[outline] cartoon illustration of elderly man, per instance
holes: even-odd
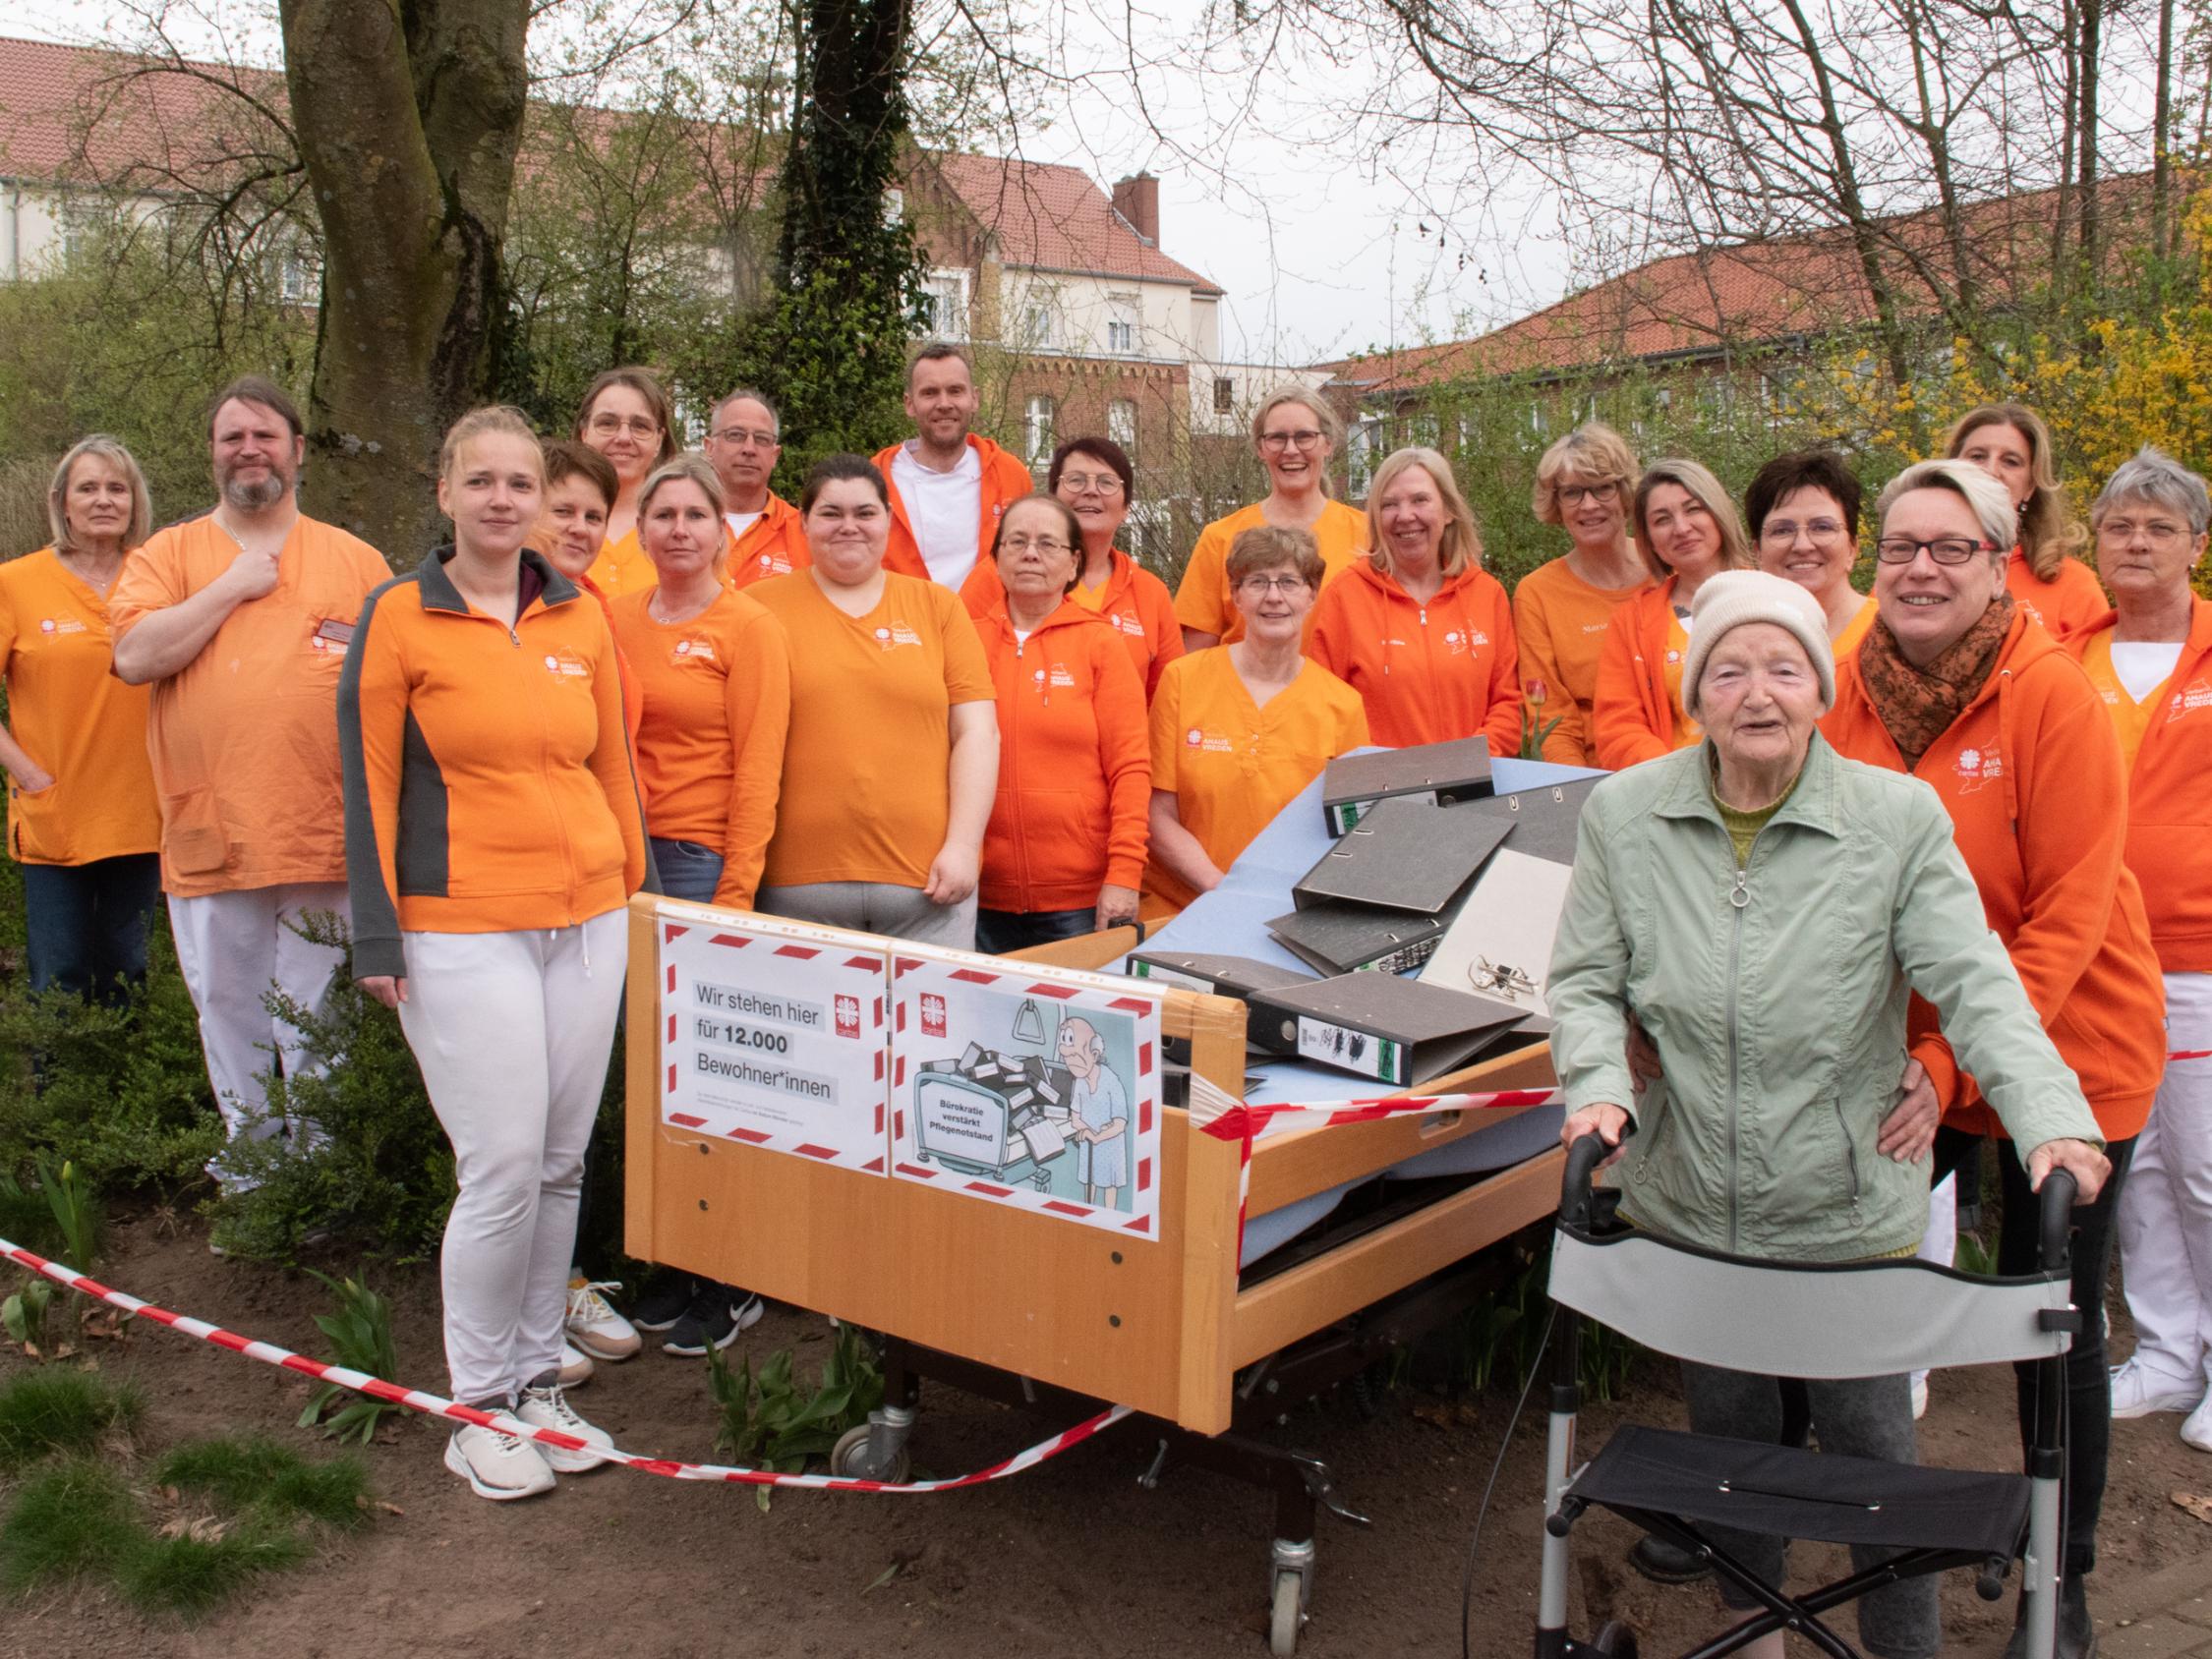
[[[1057,1035],[1058,1060],[1076,1079],[1071,1101],[1073,1119],[1070,1137],[1077,1142],[1077,1177],[1084,1185],[1084,1201],[1109,1209],[1117,1207],[1118,1190],[1128,1181],[1128,1097],[1124,1084],[1104,1062],[1105,1041],[1087,1020],[1075,1016],[1061,1023]]]

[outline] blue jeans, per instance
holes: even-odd
[[[80,865],[23,864],[29,963],[33,990],[62,989],[114,1004],[127,995],[122,981],[141,982],[146,973],[146,919],[160,897],[158,854],[116,856]]]
[[[976,949],[991,954],[1003,954],[1040,944],[1075,938],[1095,931],[1095,908],[1087,907],[1066,910],[1016,912],[979,908],[976,915]]]
[[[712,902],[723,872],[725,860],[721,853],[699,843],[655,837],[649,841],[661,882],[661,891],[666,896],[695,902]]]

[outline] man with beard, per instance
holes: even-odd
[[[923,347],[910,363],[903,408],[915,425],[916,436],[878,452],[873,461],[886,482],[892,524],[883,564],[886,570],[934,581],[958,591],[980,559],[987,559],[1004,510],[1036,488],[1026,465],[999,444],[969,432],[980,406],[970,364],[959,347],[939,343]]]
[[[294,924],[314,912],[348,917],[335,699],[340,670],[364,597],[392,573],[373,546],[300,513],[294,492],[305,450],[302,421],[291,399],[275,384],[251,374],[228,385],[211,406],[208,440],[219,500],[209,513],[159,531],[129,556],[110,594],[116,675],[128,683],[153,685],[148,736],[162,820],[161,864],[179,964],[195,1001],[211,1086],[231,1138],[304,1133],[312,1126],[270,1116],[263,1079],[271,1048],[288,1078],[312,1066],[300,1032],[263,1002],[272,987],[293,1004],[320,1008],[342,953],[303,939]],[[230,1186],[238,1182],[219,1158],[209,1171]]]

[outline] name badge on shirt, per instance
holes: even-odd
[[[349,646],[355,631],[354,623],[326,617],[320,622],[312,639],[316,650],[344,650]]]

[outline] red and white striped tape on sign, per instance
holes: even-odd
[[[426,1392],[403,1388],[367,1374],[313,1359],[164,1309],[107,1287],[0,1237],[0,1256],[72,1289],[129,1313],[266,1364],[293,1371],[430,1415],[478,1426],[567,1451],[595,1452],[602,1459],[647,1473],[681,1480],[830,1491],[916,1495],[952,1491],[1004,1479],[1049,1460],[1131,1414],[1129,1407],[1116,1405],[982,1470],[946,1479],[895,1483],[849,1477],[781,1473],[751,1468],[649,1458],[611,1448],[595,1448],[571,1435],[530,1426],[507,1414],[490,1414]]]

